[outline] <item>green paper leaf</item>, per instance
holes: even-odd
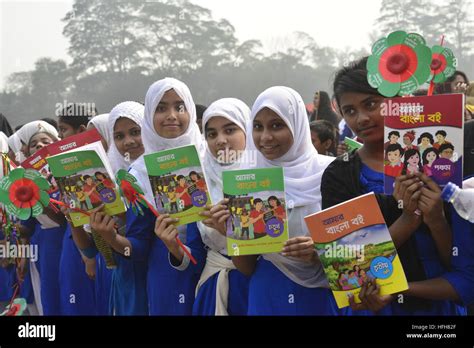
[[[33,207],[31,215],[34,217],[35,217],[42,214],[43,212],[43,207],[40,202],[37,202]]]
[[[21,209],[17,209],[17,211],[16,216],[21,220],[27,220],[30,218],[31,214],[31,209],[29,208],[19,208]]]
[[[48,181],[43,177],[39,176],[41,177],[38,177],[33,180],[35,184],[39,187],[40,190],[49,190],[51,186],[50,185]]]
[[[386,38],[381,38],[373,44],[372,49],[372,56],[374,56],[374,58],[380,58],[386,49],[389,47]]]
[[[375,72],[377,73],[368,73],[367,78],[369,85],[373,87],[374,88],[378,88],[384,81],[384,80],[379,72]]]
[[[25,178],[29,179],[33,181],[37,178],[42,177],[42,176],[38,171],[31,169],[26,169],[24,174],[24,178]]]
[[[49,194],[44,191],[40,191],[40,201],[43,206],[48,206],[50,201],[50,198]]]
[[[388,46],[392,46],[402,44],[407,36],[407,33],[404,31],[395,31],[388,35],[387,40],[387,42]]]
[[[13,183],[13,182],[9,176],[4,176],[0,181],[0,190],[9,191],[10,187]]]
[[[10,172],[11,173],[7,176],[9,177],[11,181],[15,181],[24,177],[25,169],[21,168],[17,168]]]
[[[431,70],[430,66],[432,62],[432,54],[431,49],[427,46],[421,45],[414,47],[414,50],[417,56],[418,60],[418,67],[423,64],[428,66]]]
[[[369,73],[377,73],[379,70],[379,65],[380,59],[374,55],[370,55],[367,61],[367,65],[366,66]]]
[[[2,190],[0,190],[0,202],[4,204],[8,204],[6,203],[10,202],[10,200],[8,191]]]
[[[443,74],[445,77],[447,79],[453,75],[454,75],[454,74],[456,70],[455,68],[451,66],[447,66],[445,70],[444,69]]]
[[[400,90],[398,94],[401,96],[408,95],[412,93],[417,90],[420,84],[418,82],[415,76],[412,76],[407,80],[401,83],[400,88]]]
[[[422,46],[426,46],[426,42],[424,38],[420,35],[416,33],[411,33],[407,35],[403,43],[412,48],[414,48],[421,45]]]
[[[429,80],[431,73],[431,68],[429,64],[419,64],[419,65],[413,76],[414,76],[417,82],[420,86],[422,85]]]
[[[442,53],[445,48],[441,46],[437,45],[436,45],[431,48],[432,53],[437,54],[438,54]]]
[[[399,92],[400,88],[400,83],[392,83],[388,81],[384,80],[380,86],[378,88],[379,93],[386,97],[394,97]]]

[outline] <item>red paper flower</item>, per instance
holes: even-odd
[[[50,198],[47,192],[50,186],[47,180],[40,175],[37,171],[30,169],[17,168],[12,171],[0,181],[0,202],[4,204],[9,214],[15,215],[21,220],[26,220],[32,216],[35,217],[42,214],[44,207],[48,206]]]
[[[135,215],[144,215],[143,211],[140,206],[140,204],[147,206],[146,202],[140,197],[144,194],[142,189],[138,186],[137,180],[134,176],[125,170],[122,169],[117,172],[116,177],[116,182],[119,187],[119,192],[124,199],[125,197],[127,208],[131,206],[132,210]]]
[[[375,43],[372,48],[372,54],[368,59],[367,63],[368,75],[368,81],[371,86],[377,89],[379,93],[387,97],[392,97],[396,95],[408,95],[415,91],[418,87],[426,82],[430,76],[431,52],[423,37],[415,33],[408,34],[402,30],[390,33],[387,38],[382,38]]]
[[[431,76],[430,79],[435,83],[442,83],[444,82],[455,73],[457,64],[456,63],[456,59],[453,53],[449,48],[437,45],[434,45],[432,49]]]

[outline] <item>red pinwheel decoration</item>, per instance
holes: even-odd
[[[1,314],[0,312],[0,316],[22,316],[27,307],[27,303],[25,299],[23,298],[15,298],[5,309]]]
[[[431,52],[423,37],[415,33],[407,33],[403,31],[396,31],[389,34],[387,38],[383,38],[374,43],[372,50],[372,54],[368,59],[367,63],[368,75],[368,81],[371,86],[377,89],[379,93],[387,97],[392,97],[396,95],[408,95],[415,91],[419,86],[424,84],[430,76]]]
[[[457,64],[456,59],[451,49],[439,45],[432,46],[431,78],[433,83],[442,83],[444,82],[455,73]]]
[[[122,169],[117,172],[116,177],[116,182],[119,187],[119,192],[121,196],[125,198],[127,208],[131,207],[134,214],[137,215],[144,215],[143,211],[139,204],[142,204],[148,206],[147,201],[143,198],[144,193],[142,189],[138,186],[137,180],[134,176],[125,170]]]
[[[47,192],[50,188],[50,185],[46,179],[42,177],[40,173],[31,169],[16,168],[6,176],[0,180],[0,202],[3,203],[9,214],[15,215],[21,220],[26,220],[31,217],[35,217],[43,213],[43,209],[49,205],[50,198]]]

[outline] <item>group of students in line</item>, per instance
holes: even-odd
[[[334,79],[334,94],[338,109],[347,125],[363,143],[362,148],[338,158],[318,154],[312,140],[307,111],[300,95],[293,89],[281,86],[268,88],[259,95],[251,108],[235,97],[216,100],[205,110],[202,120],[203,137],[197,123],[196,107],[189,89],[184,83],[173,78],[164,78],[152,84],[146,93],[145,104],[129,101],[118,104],[108,114],[93,117],[59,116],[59,133],[45,121],[34,121],[23,126],[9,139],[10,149],[28,156],[51,143],[93,127],[100,132],[114,171],[125,169],[137,178],[149,202],[155,202],[142,155],[186,145],[195,145],[200,155],[213,205],[207,206],[201,222],[175,227],[177,220],[164,213],[157,218],[144,206],[144,216],[135,216],[130,208],[123,216],[111,217],[97,208],[91,213],[89,226],[71,227],[65,208],[62,215],[46,209],[42,215],[20,223],[23,243],[38,244],[39,258],[36,263],[23,259],[17,270],[0,269],[0,300],[9,299],[12,284],[18,279],[21,283],[20,295],[36,305],[37,313],[45,315],[361,315],[466,315],[468,306],[474,303],[474,227],[441,200],[439,187],[425,174],[402,175],[397,178],[393,196],[383,195],[384,123],[380,111],[384,98],[367,83],[366,57],[339,70]],[[338,309],[304,220],[305,216],[369,192],[375,193],[409,282],[409,289],[397,295],[381,296],[373,278],[366,277],[362,283],[361,303]],[[230,213],[222,192],[222,171],[248,167],[258,168],[283,167],[288,208],[289,239],[280,253],[231,257],[227,255],[225,232]],[[116,267],[109,271],[89,232],[96,231],[114,251]],[[218,155],[224,150],[241,153],[254,152],[256,161],[222,161]],[[176,241],[178,236],[197,263],[193,263]]]

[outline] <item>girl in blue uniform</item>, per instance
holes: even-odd
[[[210,214],[206,212],[202,215],[207,215],[208,219],[198,223],[202,238],[208,249],[206,263],[202,274],[196,289],[196,297],[193,309],[193,315],[246,315],[248,308],[248,287],[249,279],[235,268],[227,252],[226,238],[214,228]],[[250,117],[250,110],[246,104],[236,98],[225,98],[216,101],[208,107],[203,116],[203,127],[207,145],[203,166],[213,203],[217,203],[223,199],[222,171],[238,169],[242,162],[248,160],[245,155],[246,139],[246,127]]]
[[[147,231],[153,236],[149,258],[148,267],[147,285],[150,315],[191,315],[195,294],[195,289],[205,262],[205,251],[198,228],[195,223],[177,228],[171,225],[176,222],[164,214],[154,223],[147,226]],[[145,116],[143,128],[143,141],[146,153],[152,153],[181,146],[194,144],[202,157],[204,149],[203,142],[196,120],[196,109],[190,92],[187,86],[182,82],[172,78],[165,78],[154,83],[147,91],[145,102]],[[149,202],[154,205],[153,195],[144,163],[143,157],[132,165],[131,173],[137,177],[138,181],[142,184]],[[178,235],[196,260],[198,265],[191,263],[189,258],[177,244],[176,239]]]
[[[396,296],[378,296],[376,284],[364,284],[363,288],[370,289],[371,295],[361,299],[363,304],[352,304],[352,308],[348,308],[341,311],[344,315],[371,315],[375,313],[383,315],[452,315],[465,313],[465,309],[457,305],[448,297],[440,297],[436,298],[413,293],[412,284],[428,281],[444,274],[450,262],[452,241],[451,229],[444,211],[439,188],[432,180],[424,175],[411,175],[397,177],[393,197],[383,195],[383,159],[384,123],[380,111],[384,98],[367,83],[366,58],[338,71],[335,78],[334,90],[338,106],[346,122],[364,142],[364,146],[348,155],[337,159],[326,170],[323,176],[321,187],[324,209],[368,192],[375,192],[382,212],[386,221],[409,282],[410,290]],[[398,208],[398,201],[403,201],[403,209]],[[359,311],[353,309],[371,309]],[[434,291],[440,290],[433,286]]]
[[[60,311],[59,294],[60,294],[59,275],[60,258],[62,249],[62,241],[66,225],[66,221],[55,213],[49,208],[45,208],[44,214],[26,221],[22,221],[22,234],[36,235],[34,240],[38,248],[38,258],[36,265],[39,274],[41,294],[41,300],[42,314],[47,315],[59,315]],[[55,128],[44,122],[40,121],[35,121],[21,128],[18,134],[24,145],[23,151],[27,157],[32,155],[44,147],[58,140],[58,135]]]
[[[125,235],[116,232],[116,224],[121,219],[113,218],[99,211],[91,214],[90,223],[92,229],[101,234],[105,241],[112,247],[117,265],[112,272],[112,278],[109,311],[110,315],[148,315],[148,305],[146,289],[146,283],[147,265],[150,241],[150,235],[146,227],[154,223],[154,217],[149,210],[144,209],[144,216],[135,216],[130,208],[125,215]],[[108,154],[114,173],[120,169],[125,169],[139,157],[143,154],[144,150],[141,133],[144,108],[140,103],[127,101],[119,104],[112,109],[109,115],[108,128],[114,131]]]
[[[317,258],[311,237],[304,221],[304,217],[321,209],[319,185],[322,173],[332,159],[318,154],[312,145],[310,131],[303,100],[297,92],[287,87],[271,87],[259,95],[253,106],[248,131],[247,151],[256,151],[256,167],[261,168],[280,166],[284,168],[285,190],[287,203],[290,237],[281,253],[268,254],[261,256],[247,256],[233,257],[233,261],[240,271],[250,276],[248,315],[337,315],[337,308],[324,273],[322,266]],[[220,225],[230,215],[224,201],[211,209],[212,218]]]
[[[85,270],[90,270],[96,267],[94,260],[90,260],[81,254],[74,242],[72,232],[73,229],[69,223],[63,238],[59,278],[60,284],[60,293],[61,315],[97,315],[96,300],[96,294],[94,284],[94,280],[89,277]],[[78,104],[71,104],[60,113],[58,121],[59,136],[63,139],[86,131],[88,123],[92,116],[96,114],[96,110],[90,108],[86,105]]]

